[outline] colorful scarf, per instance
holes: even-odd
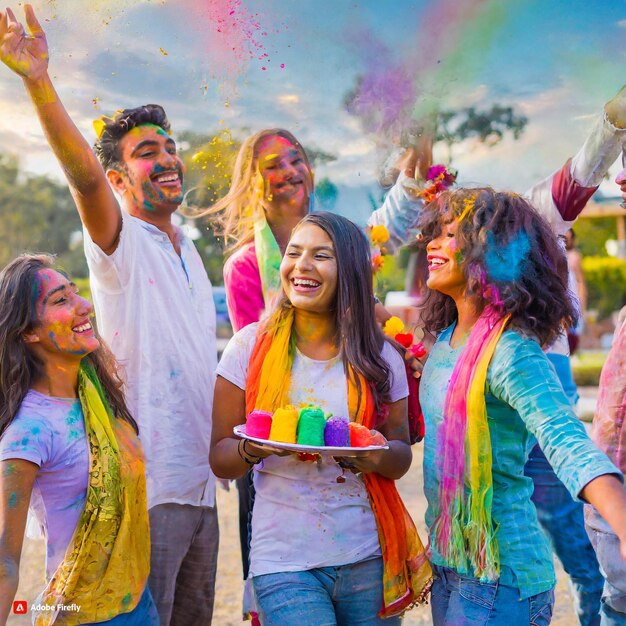
[[[92,364],[83,360],[79,373],[79,397],[83,413],[87,440],[89,447],[89,479],[85,506],[64,557],[45,589],[39,597],[37,602],[47,605],[80,605],[80,612],[46,611],[35,613],[34,626],[48,626],[52,624],[67,626],[105,621],[135,608],[145,589],[149,572],[150,546],[144,460],[139,442],[130,424],[123,420],[114,418]]]
[[[282,259],[282,254],[265,216],[261,215],[255,220],[254,227],[254,238],[255,252],[258,264],[265,307],[266,310],[269,310],[274,299],[279,292],[281,287],[280,274],[280,267]]]
[[[394,481],[374,473],[363,474],[363,479],[376,521],[384,563],[383,586],[384,605],[378,615],[385,617],[401,614],[412,605],[423,601],[429,590],[431,582],[431,570],[415,526],[398,493]],[[295,343],[292,336],[292,327],[295,315],[293,309],[289,308],[280,313],[277,324],[271,325],[271,330],[260,329],[250,360],[246,384],[246,411],[250,412],[255,409],[272,411],[289,403],[290,376],[295,352]],[[363,376],[351,368],[348,378],[348,401],[350,416],[358,423],[372,429],[376,418],[371,388]],[[358,378],[361,390],[360,399],[356,383]]]
[[[500,568],[498,547],[491,515],[493,491],[492,476],[492,453],[485,401],[485,387],[488,368],[497,344],[510,316],[501,317],[492,307],[487,307],[473,327],[465,347],[454,368],[444,406],[444,419],[438,431],[437,456],[441,480],[439,488],[439,514],[434,523],[435,548],[446,560],[447,564],[460,573],[474,575],[482,581],[493,581],[499,577]]]

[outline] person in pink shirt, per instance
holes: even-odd
[[[600,376],[597,405],[592,425],[592,439],[626,476],[626,306],[620,312],[613,342]],[[585,523],[588,534],[596,552],[605,581],[601,607],[601,626],[624,626],[626,622],[626,562],[620,559],[616,546],[617,538],[606,522],[592,505],[585,505]],[[619,185],[623,200],[622,205],[626,209],[626,145],[622,157],[624,168],[618,175],[615,182]]]

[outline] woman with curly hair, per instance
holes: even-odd
[[[150,551],[143,453],[137,435],[137,426],[127,409],[114,358],[98,337],[91,323],[92,306],[78,295],[76,285],[53,267],[53,258],[41,255],[21,255],[0,272],[0,623],[5,623],[18,586],[19,564],[29,504],[47,539],[46,586],[33,605],[33,623],[42,626],[54,623],[66,626],[97,623],[119,626],[152,626],[158,624],[158,615],[147,587]]]
[[[549,226],[523,197],[482,187],[446,192],[426,207],[420,219],[422,269],[427,275],[428,294],[422,317],[428,330],[440,334],[423,371],[421,400],[426,422],[424,468],[427,517],[435,578],[432,595],[433,622],[437,626],[488,625],[526,626],[550,623],[555,581],[550,545],[541,530],[531,498],[533,481],[522,473],[528,454],[537,440],[555,470],[573,496],[593,503],[620,537],[622,557],[626,559],[626,498],[617,468],[589,441],[541,347],[552,343],[564,325],[572,324],[576,315],[565,287],[566,259]]]

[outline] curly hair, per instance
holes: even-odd
[[[476,298],[480,311],[490,304],[502,313],[511,315],[511,325],[523,333],[537,337],[542,345],[550,345],[567,326],[575,325],[578,315],[567,287],[567,263],[564,250],[549,225],[526,199],[516,193],[500,192],[487,187],[446,191],[425,207],[416,225],[420,232],[418,266],[423,285],[427,274],[426,246],[440,235],[444,224],[457,220],[458,226],[456,236],[457,250],[467,285],[466,295]],[[451,297],[434,290],[429,290],[424,303],[422,318],[428,330],[438,332],[450,325],[457,317],[456,305]]]
[[[310,179],[307,183],[310,196],[313,189],[313,174],[309,160],[303,147],[293,134],[286,130],[278,128],[262,130],[246,138],[240,148],[235,164],[230,188],[226,195],[209,208],[189,211],[185,213],[193,218],[210,216],[217,235],[224,237],[226,252],[232,252],[252,240],[254,236],[254,221],[263,210],[262,201],[264,197],[263,181],[258,166],[258,154],[260,143],[267,137],[277,136],[286,139],[297,149],[308,170]]]
[[[122,164],[118,148],[120,140],[131,130],[139,125],[152,124],[158,126],[168,133],[170,132],[170,123],[162,106],[154,104],[149,104],[135,108],[122,110],[116,113],[113,118],[103,117],[104,127],[93,148],[98,159],[105,170],[121,168]]]
[[[54,267],[54,257],[47,255],[24,254],[16,258],[5,267],[0,274],[0,436],[15,417],[25,396],[34,383],[44,374],[44,364],[36,354],[28,348],[23,335],[38,324],[36,305],[38,294],[38,271]],[[126,420],[138,432],[137,424],[131,416],[125,402],[123,391],[123,384],[118,374],[117,363],[113,355],[103,341],[98,337],[101,346],[85,357],[92,364],[113,414],[118,418]]]

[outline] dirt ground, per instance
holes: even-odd
[[[228,492],[218,487],[218,503],[221,540],[216,587],[216,603],[213,624],[217,626],[239,626],[250,622],[242,622],[240,615],[242,588],[239,543],[237,521],[237,495],[234,487]],[[16,598],[31,602],[43,585],[44,549],[43,542],[26,539],[24,547],[20,571],[20,586]],[[422,539],[426,538],[423,522],[426,504],[422,489],[421,448],[418,444],[414,448],[414,459],[411,469],[399,483],[399,488],[406,504],[418,526]],[[569,590],[565,574],[557,563],[558,578],[556,607],[552,624],[556,626],[575,626],[577,622],[572,606],[573,602]],[[407,613],[403,621],[403,626],[429,626],[431,623],[429,606],[415,608]],[[26,616],[11,616],[7,622],[8,626],[25,626],[31,622]]]

